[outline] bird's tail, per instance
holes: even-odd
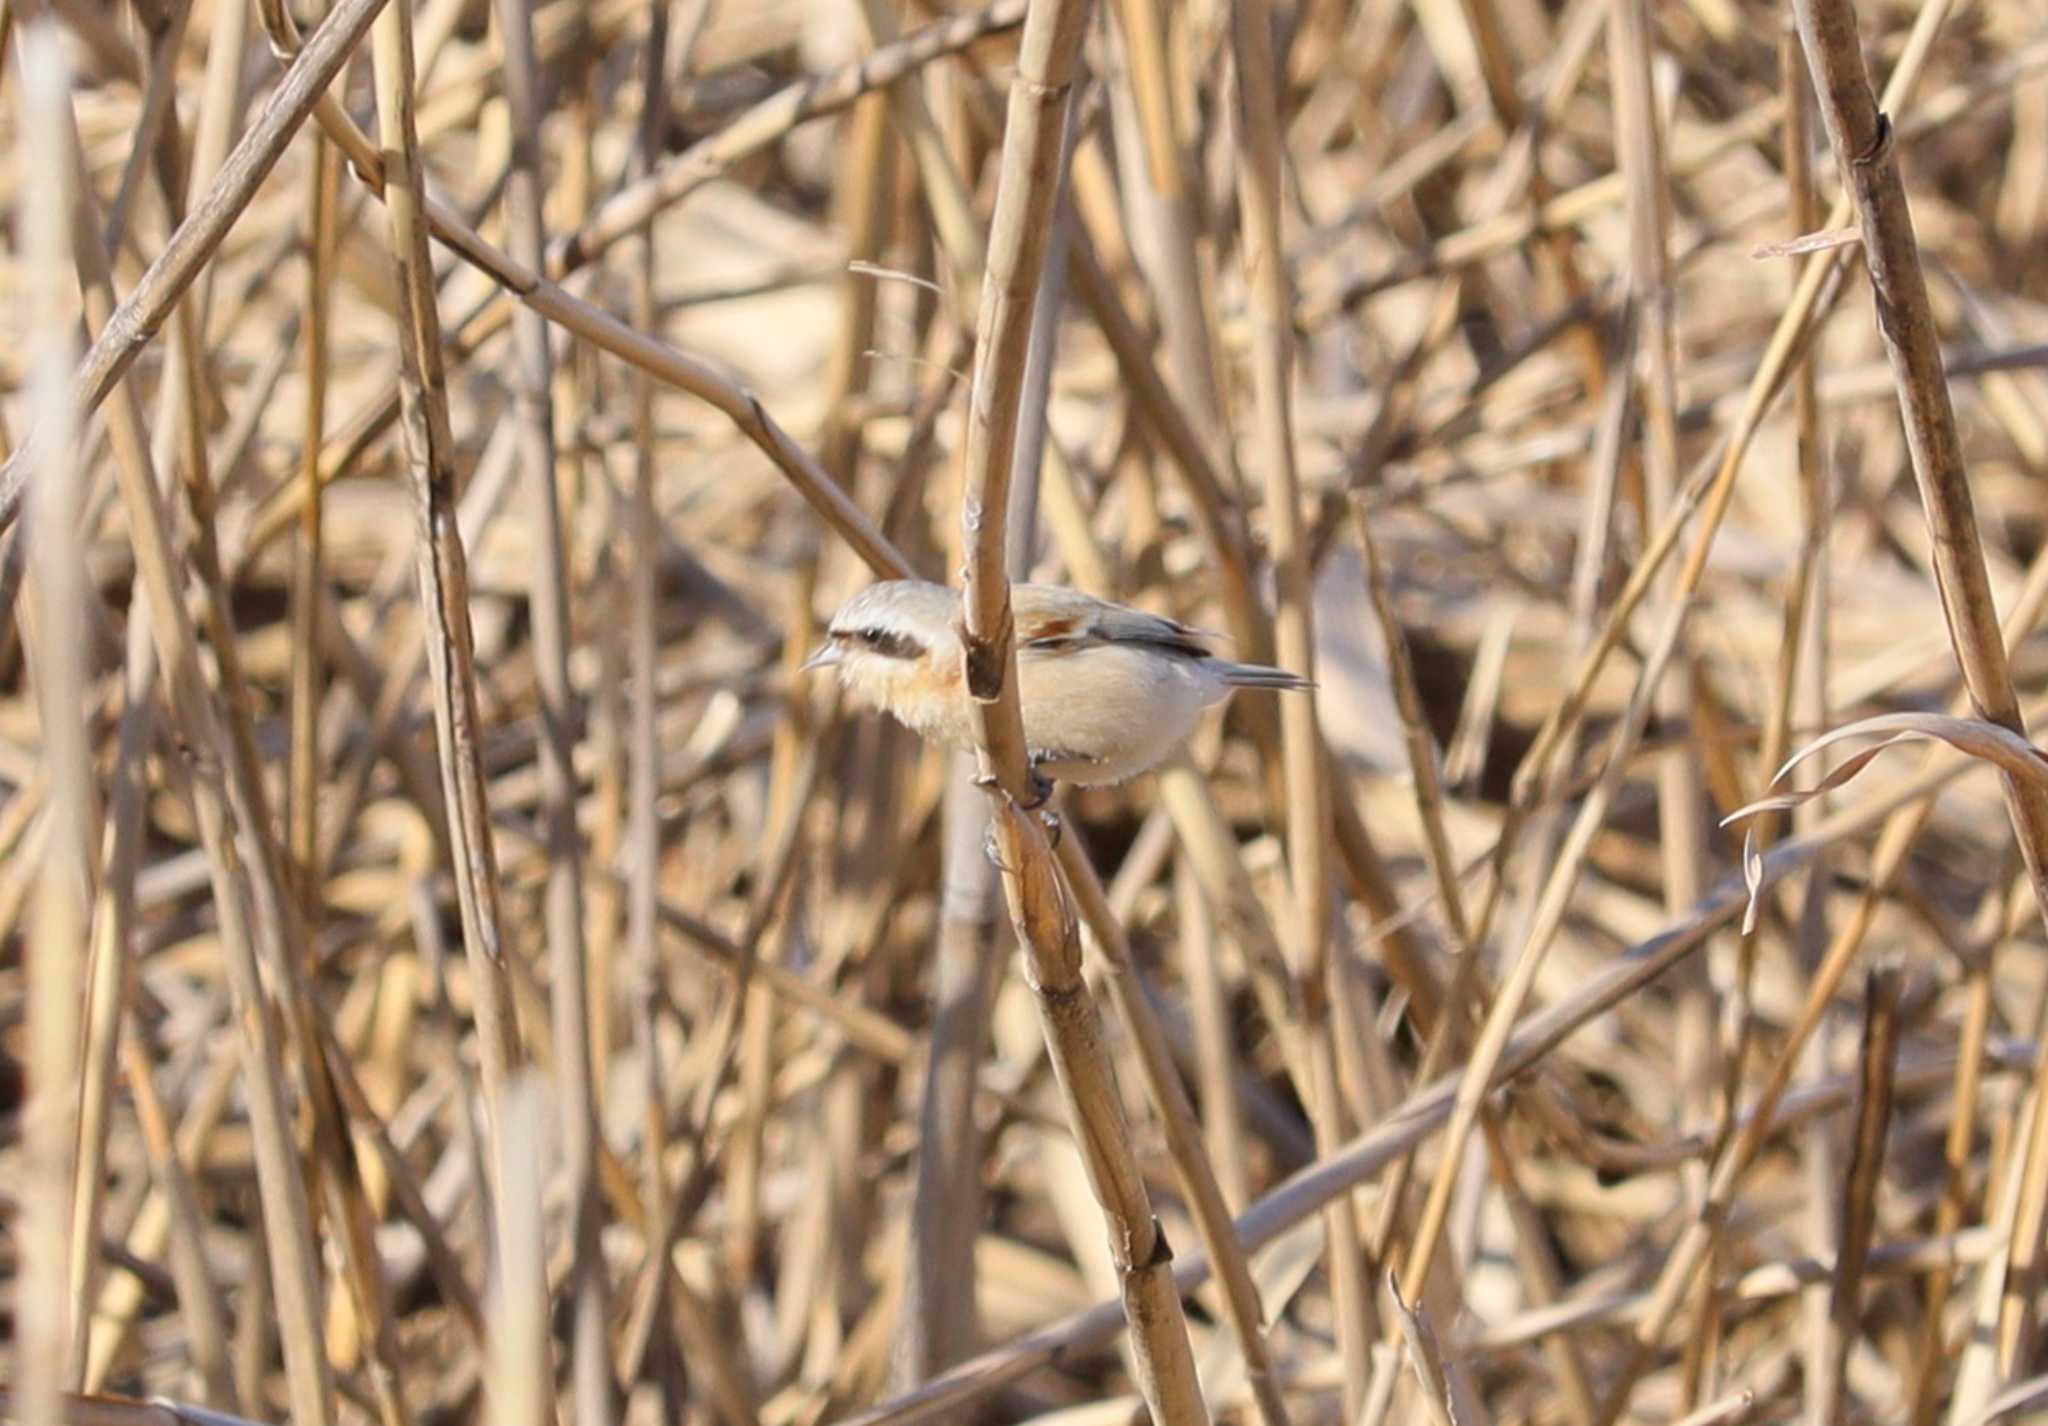
[[[1301,691],[1316,688],[1315,682],[1297,674],[1275,667],[1237,663],[1222,663],[1219,670],[1226,684],[1233,687],[1258,688]]]

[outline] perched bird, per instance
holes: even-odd
[[[1057,586],[1018,584],[1012,587],[1019,697],[1024,731],[1034,769],[1040,776],[1082,785],[1120,783],[1163,762],[1192,732],[1202,712],[1240,688],[1307,689],[1311,682],[1281,669],[1219,660],[1201,641],[1207,636],[1187,625]],[[827,641],[802,668],[834,667],[843,686],[859,700],[882,709],[925,738],[952,746],[972,746],[975,721],[964,681],[960,594],[950,587],[917,579],[877,583],[851,598],[831,619]]]

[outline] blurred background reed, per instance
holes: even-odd
[[[8,0],[0,5],[0,447],[0,1291],[10,1420],[111,1425],[538,1423],[1260,1422],[1992,1421],[2036,1399],[2048,1167],[2041,880],[2048,796],[1939,743],[1884,751],[1858,779],[1733,826],[1720,819],[1872,746],[1844,741],[1772,783],[1785,758],[1831,729],[1887,712],[1995,752],[2048,686],[2039,622],[2048,572],[2048,25],[2026,0],[1750,0],[1030,0],[580,0]],[[1060,846],[1027,857],[1029,958],[1011,929],[971,758],[931,750],[795,672],[829,609],[879,572],[947,579],[1000,565],[1218,629],[1238,656],[1314,672],[1314,705],[1242,699],[1160,774],[1063,798]],[[1007,483],[970,446],[970,384],[1018,412]],[[1036,102],[1047,163],[999,209],[997,174]],[[985,280],[1022,295],[998,355],[976,349]],[[1005,500],[1006,548],[974,548],[976,492]]]

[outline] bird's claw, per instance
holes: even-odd
[[[1063,822],[1058,814],[1050,810],[1039,811],[1039,818],[1047,836],[1049,849],[1057,849],[1060,844],[1063,831]]]
[[[1038,811],[1047,805],[1055,790],[1055,784],[1034,766],[1028,769],[1030,794],[1027,799],[1019,800],[1017,804],[1023,811]],[[1000,779],[992,773],[975,776],[974,787],[985,792],[993,791],[1001,786]]]
[[[1054,850],[1059,847],[1063,833],[1063,822],[1059,814],[1043,805],[1051,792],[1048,784],[1046,791],[1037,801],[1023,806],[1023,810],[1034,812],[1047,839],[1048,848]],[[984,830],[983,849],[988,861],[1000,872],[1008,874],[1018,871],[1002,859],[999,851],[995,826],[992,821]],[[992,780],[987,782],[977,779],[979,785],[988,786]]]

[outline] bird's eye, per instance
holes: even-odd
[[[914,659],[921,653],[921,646],[917,640],[903,633],[878,626],[870,626],[859,631],[851,636],[866,648],[886,658],[904,660]]]

